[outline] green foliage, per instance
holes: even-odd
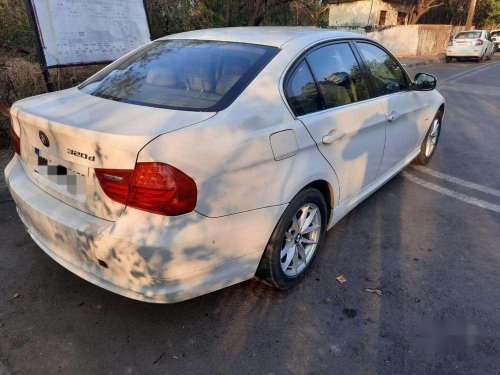
[[[488,26],[494,29],[500,28],[500,0],[482,0],[488,4],[484,7],[485,9],[482,14],[476,13],[476,19],[484,25]]]
[[[465,25],[470,4],[470,0],[443,0],[443,5],[437,8],[432,9],[419,20],[419,23]],[[493,28],[498,28],[500,23],[500,0],[478,0],[476,6],[473,24],[478,28],[488,27]]]
[[[237,0],[147,0],[146,2],[152,26],[152,34],[154,38],[173,33],[196,29],[230,26],[283,25],[327,26],[327,7],[319,0],[251,0],[247,1]]]

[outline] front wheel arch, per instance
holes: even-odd
[[[441,121],[441,123],[444,117],[445,109],[445,103],[444,103],[442,104],[441,105],[436,113],[436,117],[437,115],[440,119]]]
[[[414,164],[418,164],[423,165],[428,164],[432,157],[435,151],[435,147],[436,147],[439,140],[440,135],[443,122],[444,112],[444,104],[442,104],[436,113],[433,119],[426,132],[426,134],[422,142],[420,147],[420,151],[413,161]],[[428,155],[428,137],[435,139],[433,148]],[[436,121],[438,121],[437,125],[436,130],[434,130]],[[433,136],[434,133],[437,133],[437,135]]]

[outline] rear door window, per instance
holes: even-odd
[[[379,95],[385,95],[407,90],[407,83],[404,71],[395,59],[393,58],[382,49],[370,43],[358,42],[356,44],[365,61],[371,74],[375,88]]]
[[[258,73],[278,52],[277,48],[259,45],[214,41],[190,40],[160,40],[147,45],[130,56],[118,60],[82,84],[79,88],[86,93],[103,98],[135,104],[184,110],[203,111],[218,111],[224,109],[236,98]]]
[[[362,71],[348,43],[339,43],[337,44],[328,45],[312,51],[306,58],[309,63],[316,79],[326,108],[332,108],[368,99],[369,95],[368,88]]]
[[[314,112],[323,109],[321,101],[316,84],[307,63],[303,60],[295,69],[289,79],[286,88],[286,95],[290,105],[297,116],[299,116]]]

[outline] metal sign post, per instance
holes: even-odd
[[[149,15],[145,0],[129,0],[122,3],[115,0],[94,0],[91,8],[87,2],[92,3],[88,0],[24,0],[26,10],[32,31],[40,66],[48,91],[51,92],[57,90],[50,76],[49,68],[90,65],[109,63],[134,48],[139,48],[143,43],[151,41],[151,28]],[[56,33],[62,27],[67,27],[67,22],[58,23],[58,17],[64,17],[62,11],[69,11],[65,6],[69,4],[70,9],[79,9],[83,13],[75,15],[71,13],[73,20],[86,30],[90,29],[90,34],[94,39],[90,42],[99,45],[110,45],[113,41],[112,30],[118,29],[122,33],[118,48],[109,54],[109,50],[97,55],[82,56],[82,44],[84,51],[87,47],[87,42],[65,40],[63,44],[66,52],[66,57],[71,54],[70,58],[63,58],[59,55],[57,34],[51,34],[46,32]],[[106,24],[101,30],[93,30],[92,18],[95,14],[108,21],[108,17],[117,16],[113,25]],[[107,14],[110,4],[119,8],[120,12]],[[125,17],[129,23],[124,26],[121,17]],[[57,14],[50,13],[57,4]],[[92,8],[93,13],[89,14],[84,11]],[[137,33],[130,35],[130,28]],[[135,12],[129,12],[134,6]],[[138,13],[143,7],[144,13]],[[66,35],[63,30],[60,35]],[[133,19],[134,15],[140,19]],[[81,33],[87,35],[86,31]],[[131,14],[132,18],[128,18]]]
[[[46,61],[36,20],[36,18],[31,1],[32,0],[25,0],[25,4],[26,10],[31,27],[34,34],[35,44],[40,65],[45,83],[46,83],[47,89],[50,92],[56,91],[55,85],[51,79],[49,71],[47,67]]]

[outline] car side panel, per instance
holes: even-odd
[[[392,113],[396,114],[395,120],[386,122],[386,137],[384,155],[379,169],[378,176],[382,176],[413,152],[420,143],[420,137],[422,132],[421,128],[424,124],[425,111],[427,106],[425,95],[421,95],[421,92],[411,91],[405,91],[377,98],[382,108],[382,111],[388,115]]]
[[[302,116],[300,118],[315,140],[319,150],[329,162],[337,173],[340,189],[339,204],[355,195],[365,187],[375,180],[381,161],[384,150],[386,118],[376,99],[357,102],[352,104]],[[331,132],[342,132],[343,137],[331,144],[323,144],[322,139]]]
[[[236,100],[230,107],[208,120],[175,132],[165,134],[152,141],[139,154],[138,161],[159,161],[167,163],[183,171],[194,179],[198,188],[198,198],[196,211],[206,216],[217,217],[255,209],[288,203],[303,187],[316,180],[325,180],[330,184],[332,195],[338,196],[338,185],[336,176],[332,168],[319,152],[314,141],[302,123],[294,118],[282,100],[279,89],[279,80],[291,56],[282,50]],[[295,134],[297,153],[276,161],[271,146],[270,135],[284,130],[291,130]]]

